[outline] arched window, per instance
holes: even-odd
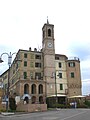
[[[43,92],[43,85],[40,84],[39,87],[39,94],[42,94]]]
[[[32,84],[31,89],[31,94],[36,94],[36,85],[34,84]]]
[[[24,94],[29,94],[29,86],[30,85],[26,84],[24,86]]]
[[[33,105],[36,101],[36,97],[34,96],[33,95],[31,101],[32,99],[32,103]]]
[[[51,29],[48,29],[48,36],[52,37],[51,36]]]
[[[40,96],[39,99],[39,103],[42,104],[43,104],[43,96]]]
[[[29,98],[27,97],[25,97],[24,102],[26,104],[30,103],[29,102]]]

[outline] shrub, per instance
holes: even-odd
[[[87,105],[90,109],[90,101],[86,100],[84,104]]]
[[[62,104],[54,104],[53,103],[52,108],[66,108],[66,105]]]
[[[89,107],[85,104],[77,104],[77,108],[87,108]]]

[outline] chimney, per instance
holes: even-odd
[[[34,51],[37,51],[36,47],[35,49],[34,47]]]
[[[29,51],[31,51],[31,47],[29,47]]]

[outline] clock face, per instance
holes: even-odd
[[[49,42],[48,45],[49,49],[50,48],[52,47],[52,43]]]

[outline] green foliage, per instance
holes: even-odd
[[[90,101],[86,100],[84,104],[87,105],[90,109]]]
[[[68,104],[62,103],[56,103],[56,99],[54,98],[48,98],[46,99],[47,107],[50,108],[70,108],[70,104],[66,103]]]
[[[17,110],[16,109],[16,105],[15,98],[9,98],[9,106],[11,111]]]
[[[66,108],[66,105],[62,104],[53,104],[54,109],[55,107],[58,108]]]
[[[88,108],[88,106],[84,104],[77,104],[77,108]]]

